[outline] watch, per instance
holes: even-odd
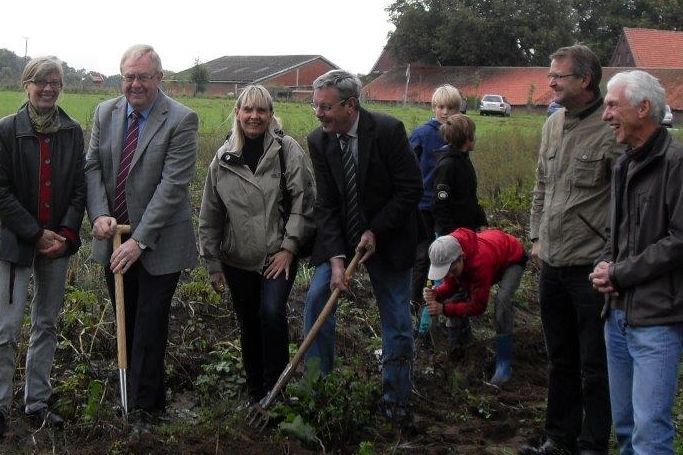
[[[142,242],[138,240],[135,240],[136,243],[139,248],[144,251],[145,250],[147,249],[147,245]]]

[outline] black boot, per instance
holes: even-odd
[[[556,442],[551,439],[547,439],[542,445],[538,447],[524,446],[518,450],[518,455],[572,455],[573,451],[562,445]]]

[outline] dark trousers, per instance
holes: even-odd
[[[267,279],[259,273],[223,265],[224,272],[232,298],[233,304],[240,324],[242,357],[247,379],[247,388],[251,400],[259,400],[273,387],[289,360],[288,343],[287,300],[293,284],[297,268],[296,260],[290,267],[290,277],[286,280],[283,272],[275,279]]]
[[[434,239],[434,221],[431,211],[424,210],[420,210],[421,220],[417,220],[423,222],[423,229],[426,234],[422,240],[418,242],[416,252],[416,258],[414,266],[412,270],[411,283],[411,301],[416,302],[423,302],[423,289],[427,279],[430,262],[428,251],[430,246]]]
[[[168,335],[168,322],[171,303],[181,272],[162,275],[152,275],[146,271],[143,265],[138,260],[124,275],[124,295],[126,318],[126,338],[128,362],[128,383],[129,405],[130,409],[142,409],[146,411],[161,411],[165,408],[164,361]],[[114,277],[107,266],[105,272],[109,293],[113,303],[115,304],[115,292]]]
[[[588,276],[593,268],[589,266],[565,267],[553,267],[544,263],[541,268],[539,294],[543,327],[550,364],[548,400],[546,414],[546,432],[548,437],[571,448],[588,449],[607,452],[611,423],[611,418],[603,325],[600,315],[604,298],[592,289]]]

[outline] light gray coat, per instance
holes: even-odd
[[[126,197],[133,238],[147,245],[140,258],[141,263],[150,274],[157,275],[173,273],[196,264],[197,254],[196,242],[192,226],[189,185],[195,169],[198,141],[198,118],[196,113],[160,92],[146,122],[133,157],[126,185]],[[100,216],[113,216],[113,205],[115,184],[123,144],[127,110],[126,98],[122,96],[99,104],[95,113],[90,143],[86,158],[87,211],[91,221]],[[108,264],[112,251],[112,240],[94,240],[92,253],[95,260],[103,264]]]

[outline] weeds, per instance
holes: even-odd
[[[373,422],[374,411],[377,407],[380,394],[378,385],[374,379],[359,375],[360,368],[357,364],[355,368],[343,366],[325,376],[321,374],[318,362],[312,361],[307,364],[306,372],[299,382],[291,383],[287,386],[288,401],[274,406],[272,413],[284,421],[279,426],[281,431],[308,443],[314,443],[319,439],[326,445],[335,445],[345,441]]]

